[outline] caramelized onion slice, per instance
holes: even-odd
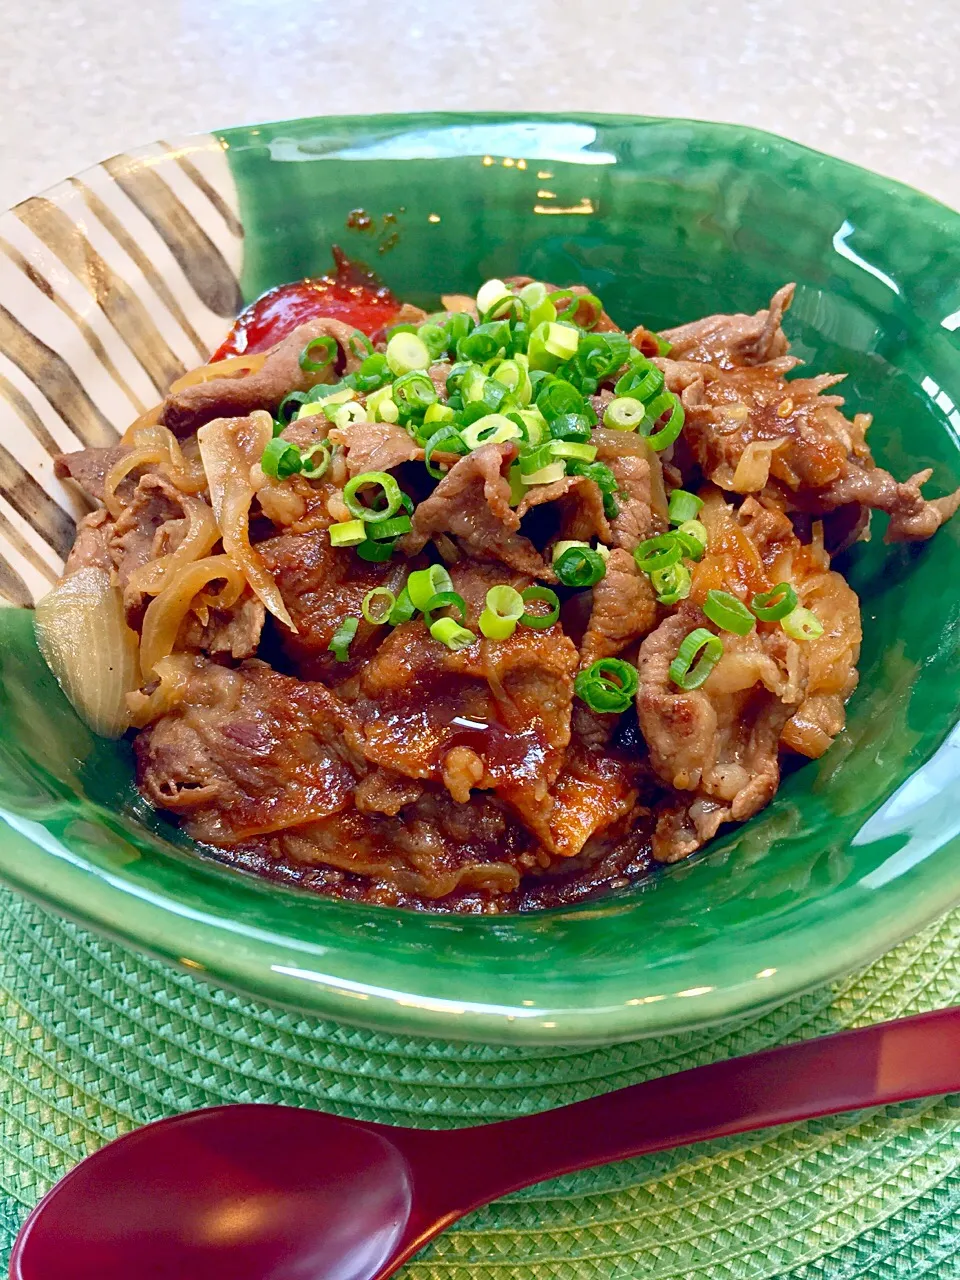
[[[80,718],[97,734],[111,738],[121,737],[130,724],[125,696],[140,685],[140,669],[136,634],[127,626],[121,594],[105,570],[86,566],[62,581],[36,604],[35,629],[40,651]]]
[[[258,372],[262,367],[269,353],[264,352],[231,357],[217,362],[200,366],[183,375],[170,385],[168,395],[172,395],[194,385],[225,377],[237,377]]]
[[[236,602],[244,588],[244,577],[240,569],[228,555],[209,556],[184,566],[171,577],[161,593],[152,600],[144,616],[141,640],[141,663],[144,676],[149,679],[154,675],[161,660],[171,654],[181,625],[196,598],[209,583],[223,579],[226,585],[213,602],[218,607],[229,607]]]
[[[267,412],[257,411],[245,418],[218,419],[200,428],[198,435],[201,456],[208,483],[211,503],[221,533],[224,551],[241,570],[250,586],[268,610],[293,632],[298,630],[290,617],[276,583],[266,569],[260,556],[249,542],[249,511],[255,492],[251,479],[251,469],[258,463],[266,445],[272,437],[272,419]]]

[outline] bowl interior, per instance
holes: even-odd
[[[884,547],[878,518],[872,543],[855,547],[845,569],[862,600],[865,635],[859,688],[850,705],[848,729],[826,756],[791,773],[768,809],[691,860],[589,904],[530,916],[451,918],[360,907],[268,885],[197,858],[172,824],[152,814],[133,788],[130,747],[96,740],[77,720],[37,655],[28,610],[0,610],[0,874],[33,894],[147,949],[259,994],[368,1024],[500,1040],[601,1041],[702,1022],[782,998],[871,957],[960,897],[955,846],[960,814],[953,801],[960,609],[953,581],[960,531],[956,520],[921,547]],[[787,279],[799,284],[785,330],[812,372],[847,372],[846,410],[874,412],[870,440],[877,460],[901,478],[931,466],[935,493],[960,485],[960,216],[903,187],[770,136],[730,125],[622,119],[416,116],[312,120],[228,131],[222,136],[244,227],[242,295],[327,268],[332,243],[372,263],[398,295],[430,305],[441,292],[472,292],[485,277],[521,272],[558,282],[587,282],[619,321],[660,327],[716,311],[757,309]]]

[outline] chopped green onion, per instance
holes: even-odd
[[[591,462],[596,458],[597,446],[590,444],[564,440],[555,440],[548,446],[554,458],[568,458]]]
[[[526,493],[526,487],[518,464],[515,460],[508,469],[507,477],[510,487],[509,505],[514,508],[522,501]]]
[[[549,432],[552,438],[559,440],[570,441],[582,443],[589,441],[591,432],[591,422],[586,414],[571,413],[558,416],[552,419],[549,424]]]
[[[683,640],[669,668],[669,678],[684,691],[690,691],[699,687],[705,682],[723,654],[723,644],[720,638],[705,628],[697,628]]]
[[[572,475],[583,475],[595,482],[602,493],[604,512],[608,519],[615,519],[619,513],[619,507],[615,496],[618,490],[618,483],[615,475],[607,465],[601,462],[592,462],[588,463],[573,459],[567,462],[567,472]]]
[[[689,596],[692,583],[691,571],[680,561],[663,569],[651,571],[650,579],[660,603],[669,606],[675,604]]]
[[[443,617],[432,623],[429,628],[431,636],[452,651],[456,652],[466,648],[473,644],[477,638],[473,632],[457,623],[453,618]]]
[[[299,355],[299,366],[305,372],[321,372],[331,364],[337,354],[338,348],[336,341],[331,336],[319,336],[308,343]],[[310,357],[313,352],[320,354],[320,359],[315,360]]]
[[[279,437],[273,437],[264,448],[260,464],[264,474],[274,478],[285,479],[301,471],[302,465],[300,450],[296,445],[288,442]]]
[[[355,329],[348,341],[347,345],[350,352],[355,358],[361,358],[361,356],[371,357],[374,353],[374,349],[373,344],[369,337],[360,330]]]
[[[682,557],[682,544],[672,533],[655,536],[640,543],[634,550],[635,561],[640,571],[648,574],[655,570],[662,570],[679,561]]]
[[[670,493],[668,505],[668,517],[671,524],[680,525],[690,521],[694,521],[705,503],[693,493],[677,488]]]
[[[405,585],[396,600],[395,604],[390,613],[388,621],[391,626],[396,626],[413,618],[416,608],[411,599],[407,588]]]
[[[532,393],[531,385],[525,357],[519,356],[513,359],[503,361],[493,373],[493,379],[504,385],[513,396],[516,403],[521,406],[529,405]]]
[[[301,463],[301,472],[306,479],[317,479],[323,476],[329,467],[331,459],[331,449],[329,444],[324,440],[311,445],[302,450],[300,455]],[[319,454],[320,456],[315,464],[310,461]]]
[[[496,640],[503,640],[512,635],[518,622],[523,615],[525,606],[521,594],[509,585],[498,585],[489,589],[486,595],[485,607],[479,619],[479,627],[485,637]]]
[[[349,649],[358,629],[359,621],[356,616],[347,616],[340,623],[336,629],[327,647],[334,655],[337,662],[348,662]]]
[[[324,415],[340,429],[344,430],[355,423],[367,421],[367,413],[365,407],[357,401],[351,401],[342,404],[324,407]]]
[[[452,590],[444,590],[435,593],[422,608],[425,621],[429,627],[434,622],[433,613],[441,609],[451,607],[459,611],[461,624],[466,622],[466,602],[460,594]]]
[[[575,693],[594,711],[600,713],[622,713],[629,708],[638,690],[639,680],[637,669],[631,664],[616,658],[605,658],[596,661],[576,676],[574,687]]]
[[[520,409],[517,415],[524,424],[527,434],[527,440],[530,446],[535,446],[543,441],[548,433],[546,423],[542,416],[536,408]]]
[[[535,281],[521,288],[518,295],[520,299],[529,309],[529,323],[531,331],[544,322],[550,322],[556,320],[556,309],[549,299],[547,289],[543,283]]]
[[[382,541],[399,537],[411,531],[412,525],[410,517],[405,514],[401,514],[373,525],[368,530],[369,537],[377,541]]]
[[[813,612],[806,608],[799,605],[781,620],[781,626],[785,633],[793,639],[799,641],[812,641],[823,635],[824,628]]]
[[[402,504],[402,494],[395,478],[387,472],[365,472],[349,480],[343,491],[343,500],[353,516],[368,523],[378,523],[395,515]],[[377,508],[370,507],[361,502],[357,496],[360,490],[368,486],[379,487],[385,500],[385,505]]]
[[[347,521],[331,524],[329,528],[330,541],[332,546],[339,547],[356,546],[365,540],[367,535],[364,521],[357,519],[352,519]]]
[[[698,561],[702,558],[708,544],[708,535],[706,527],[699,520],[686,520],[674,531],[674,535],[681,544],[684,554],[694,560]]]
[[[558,579],[564,586],[582,588],[593,586],[605,576],[606,568],[603,557],[596,551],[587,547],[568,547],[560,556],[554,558],[553,567]]]
[[[385,562],[391,559],[395,545],[395,539],[380,541],[368,538],[356,546],[356,553],[361,559],[371,562]]]
[[[463,429],[460,434],[463,441],[471,450],[487,443],[503,443],[510,440],[522,438],[522,429],[501,414],[488,414]]]
[[[605,426],[618,430],[629,431],[635,430],[644,420],[646,412],[642,401],[632,397],[618,397],[610,402],[605,408],[603,419]]]
[[[471,333],[457,343],[457,354],[460,359],[483,363],[496,357],[505,351],[511,345],[512,337],[509,323],[503,319],[483,323],[475,327]]]
[[[554,544],[552,551],[552,563],[555,564],[558,559],[568,550],[572,548],[585,548],[590,549],[590,543],[580,540],[561,540]]]
[[[527,353],[529,357],[531,369],[554,370],[560,362],[570,359],[576,352],[579,341],[579,330],[571,326],[554,322],[546,321],[536,325],[531,332]]]
[[[440,593],[453,591],[453,584],[449,572],[441,565],[435,564],[426,569],[414,571],[409,576],[405,588],[411,601],[416,609],[423,610],[434,596]]]
[[[526,475],[521,471],[520,480],[525,485],[540,485],[554,483],[564,478],[566,471],[566,463],[562,460],[558,460],[536,471]]]
[[[386,358],[390,370],[398,377],[411,371],[428,369],[431,363],[431,355],[426,345],[415,333],[401,332],[394,332],[387,343]]]
[[[417,336],[427,348],[433,360],[437,360],[446,353],[449,343],[449,330],[437,324],[428,322],[421,325],[417,331]]]
[[[378,586],[367,592],[363,599],[361,609],[363,618],[368,622],[374,625],[381,625],[386,623],[396,604],[396,596],[390,589],[384,586]]]
[[[557,377],[544,380],[537,396],[536,407],[549,424],[553,419],[569,414],[582,414],[586,405],[582,396],[567,380]]]
[[[438,401],[429,405],[425,412],[423,420],[425,424],[439,423],[443,423],[452,421],[454,417],[454,411],[447,405]]]
[[[481,315],[489,311],[499,302],[512,296],[511,292],[505,283],[501,280],[495,278],[487,281],[481,286],[477,293],[476,298],[477,311]]]
[[[384,384],[388,384],[392,375],[384,354],[380,353],[373,353],[371,347],[371,353],[362,362],[358,370],[345,380],[353,384],[358,391],[365,394],[381,388]]]
[[[524,453],[520,456],[519,463],[521,474],[526,475],[534,473],[549,465],[555,461],[552,451],[552,446],[548,443]]]
[[[394,400],[400,408],[405,409],[410,413],[418,413],[425,410],[438,400],[436,389],[430,377],[424,372],[418,369],[398,377],[392,386]]]
[[[395,421],[399,418],[399,411],[393,399],[393,389],[392,384],[388,384],[369,393],[366,397],[366,409],[373,414],[374,420]]]
[[[281,430],[291,422],[293,417],[294,405],[298,409],[307,401],[307,393],[299,391],[291,391],[281,401],[277,410],[277,419],[281,425]]]
[[[646,437],[651,447],[658,451],[664,450],[676,440],[680,434],[684,424],[685,416],[683,408],[678,398],[671,395],[672,408],[668,422],[658,431]]]
[[[537,602],[548,604],[549,608],[547,613],[532,613],[526,609],[519,620],[521,624],[536,629],[544,629],[552,625],[558,620],[560,613],[560,603],[559,598],[555,592],[547,587],[533,586],[521,592],[521,597],[525,605]]]
[[[430,436],[425,445],[425,452],[424,463],[429,474],[439,480],[446,473],[439,466],[435,466],[432,461],[433,453],[439,449],[444,452],[449,453],[462,454],[468,451],[460,433],[452,424],[444,424],[440,429]]]
[[[781,582],[767,592],[754,595],[751,601],[751,607],[758,618],[763,621],[780,621],[797,608],[798,598],[795,589],[788,582]]]
[[[725,591],[710,589],[702,606],[704,614],[720,628],[734,634],[742,636],[748,634],[755,626],[755,618],[745,604],[735,596]]]
[[[628,396],[639,400],[646,405],[660,395],[665,385],[664,374],[647,359],[638,353],[634,353],[631,359],[630,368],[616,382],[614,392],[616,396]]]

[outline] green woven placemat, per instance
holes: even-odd
[[[951,1004],[960,998],[960,910],[864,970],[765,1015],[682,1036],[586,1051],[536,1050],[459,1045],[373,1033],[294,1014],[227,993],[110,943],[0,889],[0,1238],[5,1258],[28,1207],[77,1160],[109,1138],[165,1114],[225,1101],[279,1101],[394,1123],[453,1126],[552,1107],[657,1074],[795,1039]],[[408,1280],[522,1280],[641,1277],[659,1280],[758,1280],[762,1277],[826,1280],[960,1279],[960,1096],[798,1125],[622,1163],[538,1186],[469,1217],[423,1252],[403,1273]]]

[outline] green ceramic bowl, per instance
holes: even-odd
[[[878,459],[902,476],[929,466],[941,491],[960,484],[960,216],[909,189],[772,136],[729,125],[614,117],[443,115],[308,120],[227,131],[118,157],[3,216],[0,237],[0,587],[13,604],[26,605],[47,587],[71,538],[74,508],[50,472],[51,450],[113,439],[183,366],[198,362],[223,334],[236,307],[268,286],[326,268],[332,242],[373,263],[400,296],[430,304],[440,291],[473,291],[483,278],[515,272],[591,285],[615,317],[659,327],[720,310],[755,310],[786,279],[800,286],[786,325],[795,350],[817,371],[848,371],[847,408],[875,412],[871,440]],[[960,899],[957,720],[960,520],[921,547],[858,546],[848,568],[865,613],[862,677],[845,733],[824,758],[792,773],[770,808],[690,861],[588,905],[523,917],[451,918],[360,907],[269,886],[196,857],[174,828],[148,811],[132,786],[130,747],[97,741],[77,720],[36,654],[28,608],[0,610],[0,873],[16,887],[97,928],[249,993],[380,1028],[490,1041],[592,1043],[676,1030],[774,1003],[868,960]]]

